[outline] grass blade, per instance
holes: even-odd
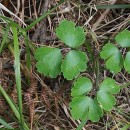
[[[17,28],[18,30],[19,28],[20,33],[19,31],[18,37],[19,35],[23,35],[23,36],[25,39],[26,46],[27,56],[27,67],[30,71],[31,64],[30,55],[30,48],[29,48],[31,45],[32,50],[34,48],[31,43],[30,44],[29,46],[29,40],[26,33],[23,28],[20,27],[17,23],[6,17],[0,15],[0,19],[1,18],[7,22],[10,26],[13,26]],[[4,32],[7,36],[9,34],[5,32]],[[6,36],[6,38],[7,38],[7,37]],[[32,48],[32,47],[33,47],[33,48]]]
[[[14,113],[18,120],[20,120],[20,116],[19,112],[16,107],[16,105],[14,105],[14,104],[8,95],[2,87],[0,84],[0,92],[3,96],[9,105],[11,109]],[[25,130],[29,130],[29,129],[26,123],[24,121],[24,128]]]
[[[124,8],[122,9],[130,8],[130,4],[120,4],[118,5],[96,5],[96,8],[99,9],[115,9]]]
[[[19,120],[20,118],[20,116],[18,111],[13,103],[10,98],[4,90],[0,84],[0,92],[6,100],[12,110],[15,114],[15,115]]]
[[[1,124],[7,128],[8,129],[13,129],[13,127],[12,127],[2,119],[0,117],[0,124]]]
[[[0,53],[1,53],[4,45],[7,39],[9,30],[10,29],[10,25],[8,25],[6,29],[6,30],[3,35],[3,39],[0,47]]]
[[[17,28],[13,26],[12,27],[13,34],[14,44],[14,55],[15,61],[14,59],[15,71],[16,84],[17,88],[18,100],[19,111],[20,115],[20,121],[22,128],[24,123],[24,121],[23,121],[22,106],[22,95],[21,84],[21,80],[20,65],[20,55],[19,46],[18,39]]]

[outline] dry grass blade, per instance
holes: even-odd
[[[96,29],[104,18],[108,13],[109,13],[110,9],[106,9],[103,13],[102,15],[101,13],[101,16],[99,18],[94,24],[92,28],[93,31],[96,30]],[[114,0],[111,2],[111,0],[109,1],[112,3],[109,4],[115,4],[117,0]]]
[[[0,8],[5,11],[9,13],[9,14],[13,16],[17,19],[24,25],[26,26],[26,23],[25,25],[24,21],[21,20],[18,16],[13,13],[3,5],[0,3]]]

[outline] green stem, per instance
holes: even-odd
[[[98,89],[99,83],[99,71],[100,73],[99,66],[99,62],[97,57],[95,63],[95,69],[96,79],[95,83],[96,82],[95,84],[95,88]]]
[[[85,118],[79,125],[76,129],[77,130],[82,130],[82,129],[86,123],[88,118],[88,114],[86,113],[84,114],[86,114]]]
[[[77,126],[76,130],[82,130],[82,129],[86,123],[87,121],[88,120],[83,120],[85,121],[82,121],[78,127]]]

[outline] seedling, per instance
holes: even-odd
[[[91,93],[93,90],[93,86],[94,86],[92,82],[89,78],[80,76],[80,73],[85,71],[87,70],[87,66],[88,58],[85,52],[79,50],[79,47],[84,44],[85,38],[85,33],[83,28],[78,26],[79,27],[75,27],[75,23],[71,21],[63,20],[56,29],[56,34],[59,39],[67,46],[71,49],[70,50],[63,59],[61,51],[59,48],[47,47],[42,47],[37,49],[35,55],[35,57],[37,61],[36,65],[38,72],[46,76],[48,76],[52,78],[56,78],[60,73],[63,73],[64,78],[68,80],[72,80],[74,79],[73,85],[71,91],[71,95],[72,99],[69,105],[71,114],[74,119],[80,119],[83,123],[87,120],[91,120],[93,122],[98,122],[103,115],[104,110],[105,111],[111,111],[116,103],[115,94],[118,94],[120,91],[120,87],[116,82],[115,80],[108,77],[101,82],[95,95],[92,96]],[[100,53],[100,57],[105,60],[106,68],[110,70],[110,72],[115,73],[116,73],[120,72],[124,64],[124,68],[130,73],[130,59],[129,61],[130,52],[127,53],[125,59],[123,57],[117,46],[111,43],[110,43],[105,44],[105,45]],[[130,47],[130,32],[126,30],[117,35],[115,39],[118,44],[122,47]],[[79,130],[83,128],[79,127],[76,129]]]

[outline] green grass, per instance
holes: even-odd
[[[30,129],[25,121],[23,113],[23,110],[22,105],[23,107],[22,98],[22,94],[21,77],[21,70],[20,55],[19,40],[19,36],[23,36],[25,41],[27,57],[26,64],[28,71],[30,71],[31,66],[30,51],[31,49],[33,53],[35,51],[35,47],[28,38],[27,33],[27,31],[31,29],[33,27],[43,19],[49,15],[52,12],[61,4],[65,2],[64,0],[61,0],[58,5],[54,7],[43,15],[30,24],[28,27],[24,28],[20,27],[21,26],[7,17],[0,15],[0,18],[4,20],[7,24],[7,28],[5,29],[2,28],[2,32],[3,36],[2,37],[2,41],[0,47],[0,52],[1,54],[3,50],[4,52],[4,47],[7,46],[7,42],[10,42],[11,40],[11,46],[9,45],[8,47],[11,52],[14,56],[14,61],[15,77],[17,90],[18,104],[19,105],[15,104],[14,103],[7,93],[6,92],[0,84],[0,92],[2,96],[3,96],[13,112],[17,119],[17,121],[20,125],[20,130],[28,130]],[[13,127],[9,125],[6,121],[1,118],[0,119],[0,123],[6,127],[8,129],[12,129]],[[11,38],[14,40],[9,39],[8,36],[10,30],[12,30],[13,37]],[[29,74],[28,76],[28,82],[29,80]],[[12,49],[12,44],[13,46],[13,48]],[[4,128],[1,129],[4,130]]]

